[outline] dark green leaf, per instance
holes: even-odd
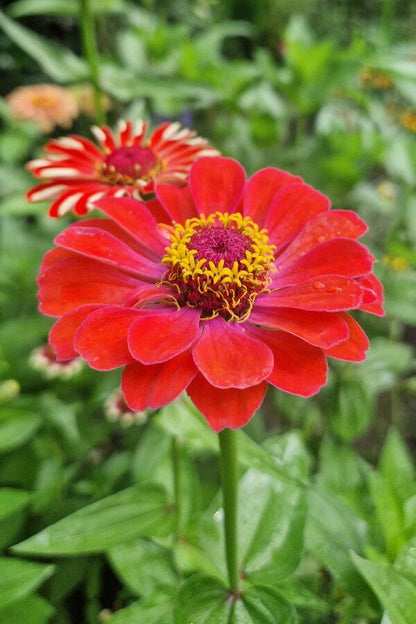
[[[4,13],[0,12],[0,27],[4,32],[14,43],[35,60],[46,74],[50,76],[55,81],[65,83],[75,81],[82,80],[88,77],[88,71],[84,62],[70,51],[57,44],[47,40],[36,33],[13,21],[6,17]]]
[[[297,620],[296,611],[289,601],[274,590],[268,587],[256,586],[252,586],[243,592],[241,600],[236,600],[230,623],[231,624],[296,624]]]
[[[31,497],[31,494],[22,490],[14,489],[5,487],[0,489],[0,520],[19,511],[27,505]]]
[[[173,624],[172,611],[175,595],[175,590],[170,587],[162,586],[155,589],[152,594],[133,604],[117,612],[108,620],[108,624],[129,624],[142,622],[148,624]]]
[[[30,562],[19,559],[0,557],[0,608],[4,608],[7,605],[21,599],[41,585],[53,572],[53,566]]]
[[[73,513],[14,547],[15,552],[46,556],[55,555],[70,555],[100,552],[138,537],[155,536],[161,537],[169,534],[173,520],[173,511],[167,500],[165,491],[161,487],[149,484],[127,489],[107,497]]]

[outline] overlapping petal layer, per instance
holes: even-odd
[[[316,393],[326,382],[328,356],[353,361],[363,360],[369,343],[364,332],[347,311],[359,309],[382,315],[382,286],[372,272],[373,257],[358,240],[366,231],[366,225],[354,212],[330,209],[329,200],[296,177],[273,168],[260,170],[247,182],[241,165],[232,159],[209,157],[198,160],[192,167],[189,186],[180,188],[163,183],[156,189],[160,210],[160,223],[149,206],[130,199],[104,198],[97,203],[108,219],[93,219],[70,226],[56,238],[57,248],[46,254],[38,277],[40,309],[46,314],[58,317],[49,337],[59,359],[69,359],[80,355],[94,368],[105,370],[123,366],[122,389],[131,410],[162,407],[185,390],[214,430],[242,427],[261,405],[268,383],[283,391],[306,397]],[[101,140],[111,150],[114,136],[107,130]],[[76,143],[66,145],[65,149],[77,150]]]

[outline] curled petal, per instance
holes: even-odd
[[[58,360],[63,360],[72,359],[78,356],[78,352],[74,349],[74,340],[75,334],[82,322],[93,312],[100,306],[93,304],[78,307],[64,314],[52,327],[49,334],[49,342],[53,347]]]
[[[363,302],[360,306],[361,310],[380,316],[384,316],[385,313],[383,308],[384,296],[384,292],[382,284],[374,274],[369,274],[359,279],[359,281],[364,290],[369,296],[363,298]]]
[[[230,388],[224,389],[214,387],[200,374],[195,377],[188,387],[187,392],[192,401],[207,420],[211,428],[217,432],[225,428],[236,429],[244,426],[250,419],[263,402],[267,386],[267,382],[261,382],[260,384],[243,389]]]
[[[292,184],[302,182],[302,179],[279,169],[270,167],[262,169],[257,172],[248,180],[244,196],[243,211],[245,216],[250,216],[260,227],[264,227],[270,208],[273,198],[278,191],[282,188]]]
[[[268,376],[273,366],[273,358],[269,348],[262,343],[246,334],[244,330],[237,325],[228,323],[220,317],[204,322],[202,336],[193,349],[193,358],[199,370],[211,385],[220,388],[244,388],[258,384]]]
[[[329,348],[347,339],[348,337],[348,327],[342,315],[328,312],[319,312],[289,308],[271,308],[256,306],[250,314],[249,323],[254,324],[270,329],[279,329],[290,333],[315,346],[323,348]]]
[[[230,158],[217,157],[219,158],[203,157],[196,161],[192,168],[189,179],[190,189],[199,213],[206,216],[217,211],[231,213],[235,211],[240,201],[245,185],[245,172],[241,165],[236,161]]]
[[[199,325],[200,311],[186,307],[180,310],[169,308],[156,312],[144,311],[142,316],[136,320],[129,330],[128,341],[130,352],[134,358],[145,364],[156,364],[167,360],[190,348],[193,343],[197,340],[201,330]]]
[[[257,329],[252,333],[267,344],[274,356],[274,367],[267,381],[278,388],[289,393],[306,397],[316,394],[326,382],[327,372],[327,365],[325,356],[322,350],[309,344],[298,338],[285,332]]]
[[[136,362],[127,365],[123,372],[121,386],[126,402],[132,410],[141,411],[147,408],[155,409],[164,406],[176,398],[188,385],[194,377],[197,371],[192,358],[189,352],[185,352],[161,364],[147,365]]]
[[[119,306],[105,306],[91,313],[81,325],[75,335],[74,346],[77,351],[88,363],[91,368],[98,370],[111,370],[125,365],[133,361],[127,346],[127,331],[140,313],[136,310]]]
[[[326,355],[339,359],[349,361],[363,361],[366,356],[366,352],[369,347],[369,341],[365,333],[357,322],[348,314],[342,312],[341,316],[348,325],[349,335],[346,340],[330,348],[325,351]]]

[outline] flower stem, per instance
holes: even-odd
[[[229,429],[225,429],[219,433],[221,480],[223,496],[224,520],[225,544],[225,552],[230,588],[233,593],[237,594],[239,590],[239,577],[237,555],[237,507],[238,485],[237,448],[236,432]]]
[[[102,101],[99,79],[99,61],[97,48],[94,18],[92,14],[90,0],[81,0],[80,6],[81,38],[84,51],[90,70],[90,75],[94,93],[94,105],[97,125],[103,125],[105,122],[105,118]]]
[[[171,455],[172,463],[174,499],[176,518],[174,536],[174,541],[177,542],[180,536],[181,526],[181,499],[182,485],[181,472],[180,449],[180,443],[178,439],[174,437],[171,442]]]

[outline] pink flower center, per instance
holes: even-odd
[[[269,244],[266,230],[261,230],[250,218],[238,213],[232,214],[217,212],[206,217],[202,214],[197,218],[187,219],[184,224],[175,224],[171,231],[171,245],[166,248],[166,254],[161,261],[167,265],[167,272],[161,283],[172,286],[176,294],[176,300],[179,307],[185,306],[201,308],[201,319],[207,320],[220,316],[226,319],[241,322],[248,318],[256,297],[267,289],[270,281],[269,275],[272,270],[274,246]]]
[[[114,177],[116,182],[127,183],[131,183],[138,179],[148,179],[154,176],[158,169],[160,164],[158,159],[152,150],[148,147],[134,146],[125,146],[116,149],[106,157],[103,166],[103,174],[107,177]]]
[[[195,258],[198,260],[205,258],[208,262],[211,261],[217,265],[222,259],[225,267],[231,268],[234,262],[242,260],[245,256],[245,252],[251,248],[251,241],[249,237],[243,234],[236,229],[228,227],[218,226],[208,228],[203,229],[192,236],[190,240],[189,247],[196,250]]]

